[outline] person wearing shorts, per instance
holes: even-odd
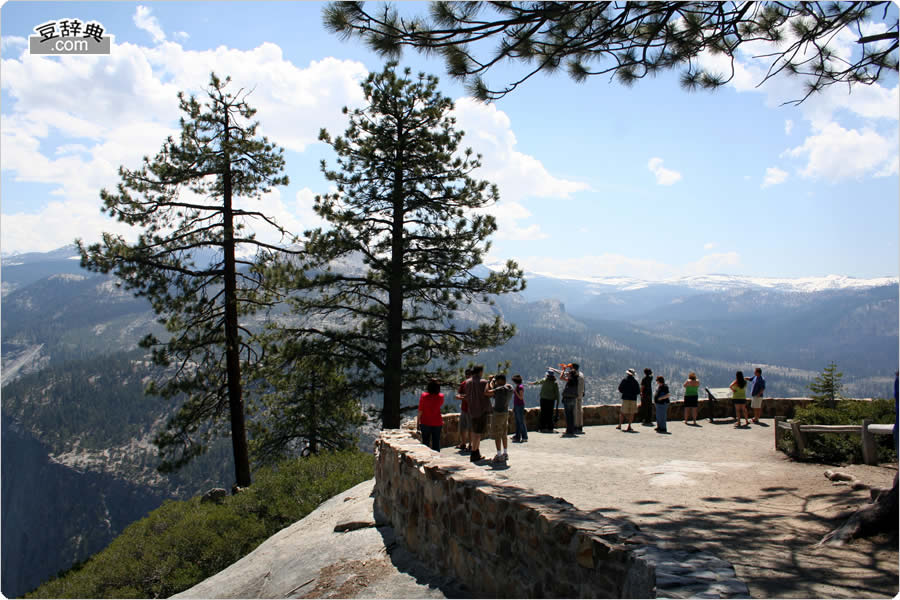
[[[751,405],[750,405],[754,412],[753,422],[759,425],[759,420],[761,416],[763,399],[766,383],[762,376],[761,368],[756,368],[753,376],[748,380],[751,384]]]
[[[465,395],[457,398],[467,400],[471,422],[471,449],[470,462],[477,462],[483,458],[480,453],[480,442],[486,431],[488,416],[492,409],[489,398],[493,396],[493,391],[488,388],[488,382],[482,378],[484,365],[477,365],[473,367],[472,376],[466,383]]]
[[[700,383],[694,371],[692,371],[683,385],[684,389],[684,399],[683,403],[684,417],[684,423],[688,425],[688,420],[692,417],[694,426],[699,426],[697,422],[697,417],[699,401],[699,394],[698,392]]]
[[[742,371],[737,371],[735,381],[729,386],[733,393],[733,403],[736,413],[736,423],[735,427],[741,427],[741,415],[743,415],[748,427],[750,423],[746,404],[746,391],[747,381],[744,377]]]
[[[626,371],[626,376],[619,384],[618,389],[622,398],[619,419],[619,423],[616,428],[620,430],[624,419],[627,418],[628,422],[628,428],[624,431],[633,432],[632,423],[637,410],[637,398],[641,391],[640,386],[635,377],[635,372],[633,368]]]
[[[497,453],[492,462],[497,463],[506,462],[508,458],[508,421],[510,400],[514,393],[514,387],[506,383],[506,375],[498,374],[492,378],[489,388],[493,393],[493,405],[491,433],[495,441]]]

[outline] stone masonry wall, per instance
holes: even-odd
[[[762,414],[763,418],[773,418],[777,416],[792,418],[796,408],[806,406],[813,401],[808,398],[764,398]],[[618,424],[620,404],[584,406],[584,426]],[[701,398],[699,402],[698,419],[708,419],[711,411],[714,418],[724,418],[733,417],[735,413],[731,398],[720,399],[711,407],[709,401]],[[443,414],[444,424],[441,434],[441,447],[455,446],[459,443],[458,432],[458,413]],[[538,430],[540,408],[526,408],[525,415],[526,426],[529,431]],[[684,411],[683,402],[674,402],[669,405],[668,414],[668,421],[683,420]],[[514,433],[515,422],[510,412],[508,433]],[[563,412],[560,404],[560,423],[564,423]],[[752,417],[752,411],[748,405],[748,410]]]
[[[627,524],[581,512],[564,500],[504,481],[483,469],[430,451],[404,430],[384,430],[376,442],[375,509],[379,519],[389,522],[402,542],[426,564],[443,575],[451,575],[482,597],[655,598],[656,575],[653,564],[635,554],[643,544],[627,537]]]

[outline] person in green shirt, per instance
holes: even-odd
[[[688,380],[683,383],[684,390],[684,422],[687,426],[689,418],[693,419],[693,425],[698,427],[697,419],[699,396],[698,390],[700,383],[694,371],[689,373]]]
[[[745,426],[749,427],[750,422],[747,407],[746,393],[747,381],[744,377],[742,371],[737,371],[735,381],[729,386],[733,393],[733,404],[735,408],[737,422],[735,427],[741,427],[741,416],[743,416],[746,422]]]
[[[531,385],[541,385],[540,394],[540,421],[539,430],[543,433],[553,433],[554,423],[554,405],[559,401],[560,395],[559,387],[553,372],[548,370],[544,379],[530,382]]]

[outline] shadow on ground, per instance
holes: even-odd
[[[756,496],[709,496],[701,499],[708,504],[702,509],[643,501],[644,505],[656,504],[652,510],[641,510],[641,520],[652,519],[653,525],[642,527],[645,531],[666,540],[696,547],[714,554],[732,563],[742,580],[747,583],[753,597],[782,598],[791,597],[813,598],[822,596],[822,586],[828,586],[828,593],[823,597],[838,598],[880,597],[874,590],[883,590],[886,596],[894,596],[898,590],[897,566],[890,561],[897,553],[882,552],[886,547],[896,549],[896,531],[893,538],[887,534],[880,539],[860,540],[845,548],[821,547],[815,546],[823,535],[839,525],[859,503],[858,499],[849,500],[845,489],[801,497],[795,488],[787,486],[764,487]],[[608,506],[600,509],[603,514],[628,516]]]

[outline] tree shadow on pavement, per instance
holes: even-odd
[[[701,498],[703,506],[685,507],[681,505],[657,506],[655,513],[641,513],[641,520],[652,519],[653,523],[641,527],[655,536],[710,552],[732,563],[741,579],[746,582],[753,597],[857,598],[894,596],[899,591],[895,548],[883,548],[877,541],[861,540],[842,548],[815,546],[821,537],[840,523],[840,518],[859,500],[843,489],[804,496],[797,495],[797,488],[773,486],[762,489],[760,494],[752,496],[709,496]]]

